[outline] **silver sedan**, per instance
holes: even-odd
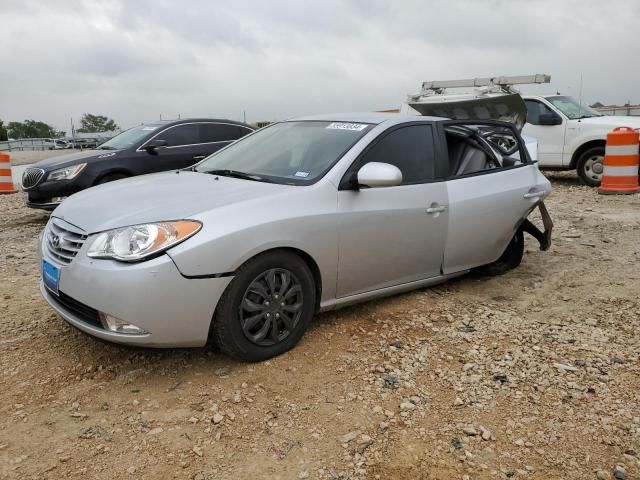
[[[309,117],[272,124],[221,150],[190,169],[131,178],[88,189],[67,199],[54,211],[40,241],[43,296],[67,322],[90,335],[118,343],[157,347],[198,347],[212,341],[230,356],[247,361],[260,361],[287,351],[300,340],[315,313],[366,300],[431,285],[474,270],[497,275],[518,266],[523,256],[523,232],[534,234],[543,250],[549,247],[551,223],[542,201],[550,192],[550,184],[532,160],[518,132],[511,124],[492,121],[456,121],[441,118],[367,113]],[[538,206],[543,214],[545,232],[538,230],[526,217]]]

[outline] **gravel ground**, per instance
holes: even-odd
[[[553,174],[554,193],[547,203],[556,224],[553,248],[541,253],[529,238],[523,265],[499,278],[466,277],[435,287],[318,316],[302,342],[290,353],[260,364],[240,364],[207,349],[154,351],[107,345],[73,330],[52,312],[38,294],[39,269],[35,262],[36,237],[47,220],[46,214],[25,209],[18,194],[0,197],[0,479],[16,478],[279,479],[640,479],[640,303],[638,299],[640,242],[640,196],[599,196],[570,176]]]

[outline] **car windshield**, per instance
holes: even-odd
[[[582,105],[573,98],[568,96],[553,96],[546,99],[551,103],[570,119],[576,119],[603,116],[603,115],[590,107]]]
[[[153,132],[159,129],[163,125],[157,124],[151,124],[147,125],[141,125],[127,130],[112,138],[99,146],[98,149],[111,150],[119,150],[131,147],[137,144]]]
[[[322,177],[365,133],[371,129],[372,125],[363,123],[319,121],[292,121],[274,124],[246,137],[209,157],[195,167],[195,171],[207,173],[239,172],[267,179],[274,182],[301,185],[310,184]]]

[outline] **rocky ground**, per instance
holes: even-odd
[[[544,254],[530,238],[522,266],[498,278],[463,277],[447,284],[319,316],[301,343],[290,353],[260,364],[241,364],[208,349],[155,351],[127,348],[101,343],[68,327],[40,298],[35,253],[36,238],[48,216],[24,208],[19,194],[0,197],[0,479],[84,478],[209,479],[635,479],[640,478],[640,299],[640,196],[600,196],[568,175],[551,175],[555,192],[547,203],[556,223],[553,248]]]

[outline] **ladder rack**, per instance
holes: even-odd
[[[511,86],[523,84],[535,84],[550,83],[551,76],[546,74],[536,74],[532,75],[512,76],[502,76],[456,80],[434,81],[425,81],[422,85],[422,90],[419,96],[426,95],[430,95],[443,93],[444,89],[449,88],[480,87],[496,87],[506,92],[512,92]]]

